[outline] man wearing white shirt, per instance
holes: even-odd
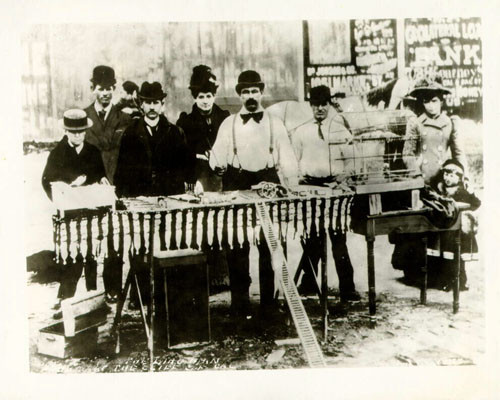
[[[341,177],[352,172],[353,162],[353,151],[350,143],[351,135],[344,125],[340,123],[331,110],[331,96],[330,89],[326,86],[322,85],[311,89],[310,94],[310,102],[314,118],[308,122],[298,127],[291,135],[294,149],[298,160],[302,183],[316,185],[322,185],[337,180]],[[360,296],[355,290],[353,279],[353,270],[346,244],[346,234],[329,228],[329,233],[332,245],[332,250],[339,279],[340,300],[347,301],[359,300]],[[320,237],[311,237],[306,240],[305,251],[316,273],[322,246]],[[306,272],[299,287],[299,292],[307,294],[316,292],[317,287],[311,269],[306,267]],[[303,261],[308,262],[306,257]]]
[[[289,185],[297,185],[298,173],[297,162],[284,125],[281,121],[264,110],[261,103],[265,85],[257,71],[246,70],[240,74],[236,90],[242,103],[242,108],[238,113],[225,119],[221,125],[209,159],[211,168],[223,174],[223,190],[249,190],[252,186],[264,181]],[[246,316],[249,312],[249,288],[250,284],[249,265],[249,244],[245,243],[242,247],[228,250],[228,260],[233,313]],[[274,274],[272,269],[269,250],[262,237],[259,246],[259,270],[261,305],[265,311],[276,305],[274,294]]]

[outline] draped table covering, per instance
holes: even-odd
[[[221,203],[208,204],[192,203],[171,198],[146,197],[122,200],[122,209],[89,209],[66,212],[63,216],[53,215],[53,233],[56,261],[61,264],[82,260],[86,262],[93,260],[100,262],[105,258],[115,256],[123,257],[126,251],[129,256],[144,255],[150,251],[150,221],[154,219],[153,242],[156,250],[201,249],[219,249],[237,246],[258,241],[260,236],[260,227],[255,207],[256,202],[261,201],[266,204],[280,239],[286,238],[290,230],[296,237],[313,235],[320,230],[330,230],[346,232],[350,227],[350,211],[354,197],[353,193],[309,194],[304,196],[294,195],[282,198],[266,199],[251,191],[236,192],[232,200]]]

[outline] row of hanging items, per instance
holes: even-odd
[[[137,212],[132,211],[96,212],[89,210],[75,218],[67,217],[53,219],[55,249],[57,260],[64,264],[79,257],[102,262],[104,258],[115,257],[122,257],[126,249],[133,255],[146,255],[149,251],[150,218],[154,218],[156,244],[160,250],[173,250],[190,248],[197,249],[210,248],[216,250],[256,242],[260,236],[255,207],[253,204],[238,204],[222,207],[199,207],[165,211]],[[271,217],[277,229],[280,240],[286,241],[289,230],[296,236],[306,236],[320,228],[344,232],[348,230],[350,221],[349,214],[353,196],[341,196],[336,198],[282,199],[268,202]]]

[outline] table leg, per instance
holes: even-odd
[[[153,255],[154,251],[154,241],[155,217],[154,213],[150,213],[149,216],[150,217],[149,224],[149,243],[148,262],[150,269],[150,302],[151,306],[150,319],[150,334],[149,338],[150,362],[150,371],[154,371],[154,316],[155,312],[154,308],[155,304],[155,300],[154,295],[155,295],[154,280],[154,259]]]
[[[325,342],[328,338],[328,294],[327,259],[327,246],[328,242],[326,233],[324,230],[321,234],[322,245],[321,264],[321,291],[320,295],[322,311],[323,327],[323,339]]]
[[[115,352],[117,355],[120,351],[120,331],[121,315],[128,293],[131,283],[131,279],[132,271],[129,267],[129,272],[128,272],[124,288],[120,295],[112,328],[112,335],[116,336]]]
[[[375,270],[374,249],[374,245],[375,237],[370,235],[366,235],[367,249],[368,276],[369,298],[369,309],[370,315],[375,315],[376,311],[376,302],[375,279]]]
[[[455,237],[455,247],[454,258],[455,264],[454,278],[453,289],[453,313],[457,313],[459,310],[459,304],[460,282],[460,278],[461,248],[461,229],[457,229]]]
[[[427,299],[427,293],[426,293],[428,281],[428,267],[427,260],[428,262],[427,253],[427,241],[428,243],[427,235],[424,234],[422,238],[423,245],[424,249],[424,263],[421,269],[421,277],[420,298],[420,302],[422,305],[426,305]]]

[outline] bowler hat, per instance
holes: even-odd
[[[91,127],[93,123],[91,119],[87,117],[87,115],[85,111],[81,109],[69,109],[64,112],[63,117],[62,124],[64,129],[70,131],[82,131]]]
[[[161,84],[158,82],[154,82],[150,83],[146,81],[142,83],[140,90],[138,94],[139,98],[143,100],[163,100],[167,95],[163,90]]]
[[[266,85],[262,81],[260,75],[256,71],[250,70],[246,70],[241,73],[238,78],[238,82],[235,88],[236,92],[240,94],[242,89],[252,87],[258,87],[262,91]]]
[[[439,83],[435,80],[426,79],[422,79],[417,81],[413,90],[408,95],[418,99],[429,95],[433,93],[437,95],[442,95],[451,94],[451,91],[446,88]]]
[[[331,99],[332,95],[331,96],[330,88],[324,85],[319,85],[321,86],[317,86],[310,89],[309,100],[311,104],[316,105],[322,104],[331,103]]]
[[[189,89],[193,92],[193,96],[194,95],[200,92],[210,92],[215,93],[218,87],[216,80],[216,76],[212,72],[211,68],[205,65],[198,65],[193,68],[192,76],[191,76]]]
[[[115,73],[112,67],[103,65],[99,65],[94,68],[92,77],[90,80],[94,85],[109,86],[116,84]]]

